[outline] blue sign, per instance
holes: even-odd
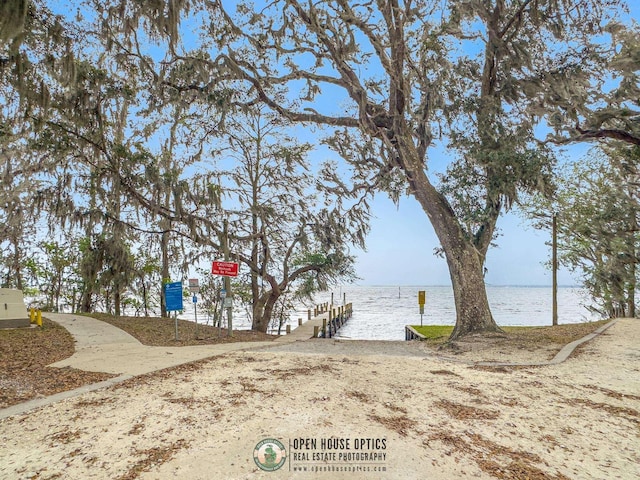
[[[197,296],[195,295],[193,295],[192,300],[195,305],[197,302]]]
[[[184,310],[183,305],[183,293],[182,282],[166,283],[165,286],[165,302],[167,311],[177,311]]]

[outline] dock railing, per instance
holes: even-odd
[[[315,325],[313,337],[318,338],[332,338],[338,331],[351,317],[353,313],[353,307],[351,303],[341,306],[334,306],[327,304],[323,304],[315,311],[317,320],[321,320],[322,324]]]
[[[286,327],[286,335],[281,336],[282,341],[286,341],[305,340],[311,338],[330,338],[334,336],[339,329],[352,316],[353,310],[352,304],[346,304],[342,306],[333,306],[329,303],[324,303],[307,310],[307,321],[303,322],[303,318],[298,318],[298,328],[292,329],[289,323]]]
[[[412,326],[406,325],[405,328],[405,339],[406,341],[415,340],[425,340],[426,338],[425,336],[417,332]]]

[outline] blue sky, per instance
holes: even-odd
[[[367,243],[367,252],[356,251],[357,259],[356,270],[361,279],[358,284],[369,285],[450,285],[448,269],[445,260],[434,255],[433,250],[440,244],[424,212],[413,198],[403,198],[398,208],[387,198],[381,195],[373,202],[374,219]],[[488,270],[485,279],[488,284],[499,285],[551,285],[551,272],[542,265],[550,256],[550,247],[544,244],[552,239],[550,232],[535,230],[519,216],[510,212],[497,222],[503,233],[496,241],[498,246],[489,251],[486,266]],[[558,277],[560,285],[575,285],[579,283],[578,279],[565,270],[561,270]]]

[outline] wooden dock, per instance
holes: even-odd
[[[307,321],[303,323],[302,318],[298,319],[299,324],[297,328],[291,330],[291,326],[287,325],[287,334],[275,340],[290,341],[306,340],[312,338],[332,338],[351,316],[353,311],[352,304],[350,303],[342,306],[334,306],[327,304],[318,305],[312,310],[308,310],[307,315]]]

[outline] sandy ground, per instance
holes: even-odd
[[[280,479],[456,479],[461,478],[566,479],[640,479],[640,320],[622,320],[582,347],[564,363],[555,366],[488,369],[467,364],[463,353],[453,360],[429,356],[418,346],[387,342],[357,343],[326,341],[299,342],[266,350],[227,353],[207,360],[134,378],[116,386],[90,393],[0,421],[0,479],[132,479]],[[275,451],[275,465],[282,459],[278,441],[287,451],[281,467],[273,472],[262,470],[271,466],[264,452]],[[497,357],[519,362],[530,360],[531,352],[495,352]]]

